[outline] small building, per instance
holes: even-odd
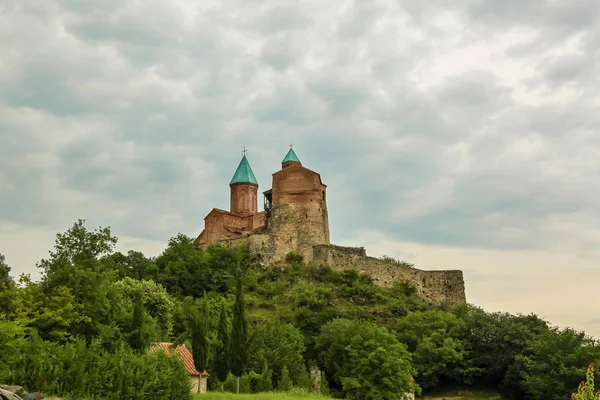
[[[194,363],[193,355],[191,353],[183,343],[175,347],[173,343],[161,342],[159,343],[152,343],[150,346],[150,351],[159,351],[161,350],[168,354],[172,354],[173,350],[177,354],[183,363],[188,373],[193,393],[205,393],[207,390],[207,380],[210,375],[205,370],[201,373],[196,370]]]

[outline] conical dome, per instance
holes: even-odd
[[[242,183],[250,183],[258,185],[258,182],[247,159],[245,155],[244,155],[238,166],[236,171],[229,184]]]
[[[282,162],[282,164],[288,162],[300,162],[300,161],[293,149],[294,148],[290,148],[290,149],[286,155]]]

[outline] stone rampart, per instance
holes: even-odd
[[[433,270],[425,271],[414,268],[398,265],[391,262],[372,257],[368,257],[364,248],[346,247],[331,245],[314,245],[313,250],[313,262],[325,264],[338,271],[353,269],[372,277],[375,284],[385,287],[390,287],[400,281],[406,281],[415,286],[417,295],[430,303],[439,304],[445,303],[454,304],[466,302],[464,279],[462,271],[458,270]]]
[[[254,261],[263,266],[266,266],[272,264],[278,260],[273,259],[275,254],[273,238],[267,234],[251,234],[242,237],[222,240],[218,242],[220,244],[226,247],[231,248],[242,246],[248,246],[251,253],[254,258]]]

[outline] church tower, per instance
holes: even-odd
[[[273,174],[272,189],[265,192],[265,208],[268,220],[267,226],[275,244],[274,260],[283,260],[288,252],[294,252],[303,256],[305,261],[310,262],[313,256],[313,245],[330,244],[328,216],[326,197],[327,186],[322,182],[320,174],[303,166],[292,147],[281,162],[282,168]]]
[[[239,164],[235,173],[230,182],[230,212],[234,214],[243,216],[244,215],[256,214],[258,212],[257,199],[258,182],[254,174],[245,154]]]

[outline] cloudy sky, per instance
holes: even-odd
[[[377,0],[287,1],[265,0],[103,0],[0,0],[0,249],[17,275],[25,271],[37,277],[35,263],[51,249],[56,232],[64,232],[79,218],[87,219],[89,227],[108,226],[121,238],[120,250],[134,248],[155,256],[176,233],[197,236],[211,207],[228,208],[229,183],[244,147],[263,191],[270,187],[270,174],[276,171],[291,142],[304,165],[321,173],[327,186],[332,240],[340,245],[365,245],[370,256],[392,255],[427,269],[463,269],[469,301],[491,311],[540,314],[554,324],[582,329],[600,338],[598,302],[600,247],[600,95],[600,10],[596,0]]]

